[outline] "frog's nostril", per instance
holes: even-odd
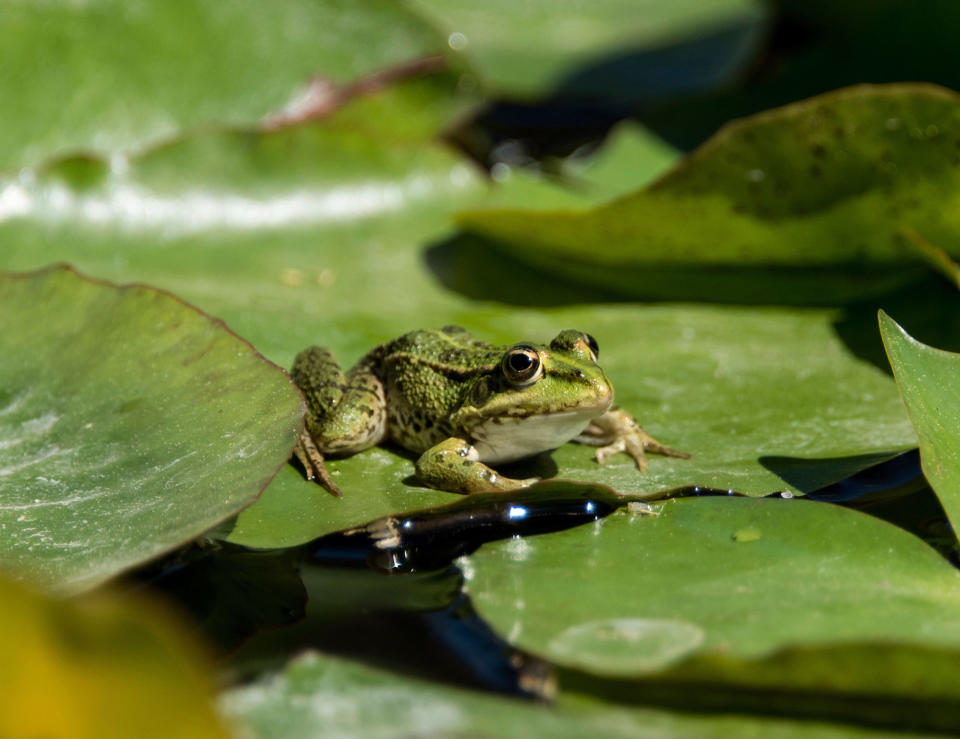
[[[612,403],[613,392],[613,388],[610,382],[603,378],[598,385],[598,393],[601,399],[609,399]]]

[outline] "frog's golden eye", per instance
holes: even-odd
[[[597,341],[590,334],[584,333],[583,336],[591,352],[592,358],[594,362],[598,362],[599,349]]]
[[[539,353],[532,347],[525,345],[518,345],[509,350],[504,356],[502,363],[502,370],[508,382],[515,387],[525,387],[534,383],[543,376],[543,368]]]

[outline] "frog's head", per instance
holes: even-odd
[[[592,419],[604,413],[613,401],[613,388],[597,363],[598,343],[588,334],[573,330],[562,332],[547,345],[516,344],[505,351],[497,368],[472,378],[465,390],[461,406],[451,418],[455,427],[471,439],[482,460],[492,462],[511,461],[559,446],[579,435]]]

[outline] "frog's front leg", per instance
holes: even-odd
[[[463,439],[451,437],[425,451],[416,462],[416,476],[425,484],[436,489],[452,492],[467,493],[515,490],[533,484],[538,478],[522,479],[513,479],[501,475],[479,460],[478,451]]]
[[[672,449],[650,436],[637,422],[634,417],[620,408],[614,407],[592,421],[582,433],[574,439],[575,442],[598,447],[595,454],[597,462],[601,464],[612,454],[625,453],[632,457],[640,471],[644,471],[647,465],[645,451],[649,451],[667,456],[682,458],[691,458],[689,454]]]
[[[318,481],[329,493],[342,498],[342,493],[333,481],[324,465],[325,455],[345,456],[362,451],[382,441],[386,434],[387,413],[382,383],[367,364],[361,362],[345,376],[332,352],[322,347],[314,346],[302,352],[296,357],[291,373],[292,378],[303,394],[307,405],[305,427],[293,452],[304,466],[308,479]]]

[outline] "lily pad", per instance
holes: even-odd
[[[80,739],[102,739],[130,737],[184,737],[190,739],[219,739],[227,735],[212,707],[213,681],[209,675],[203,649],[166,610],[153,601],[101,597],[61,602],[35,595],[23,588],[4,582],[0,584],[0,684],[4,697],[4,709],[0,714],[0,735],[9,737],[68,736]]]
[[[804,101],[729,124],[666,176],[644,189],[588,211],[527,212],[521,208],[467,212],[458,218],[465,229],[485,237],[517,259],[571,281],[603,286],[617,295],[636,299],[715,300],[742,303],[841,303],[879,294],[915,277],[929,254],[904,234],[915,234],[953,257],[960,253],[960,225],[952,205],[960,180],[956,142],[960,140],[960,98],[952,91],[929,85],[859,86]]]
[[[879,320],[884,343],[906,408],[919,438],[921,461],[924,474],[936,493],[955,531],[960,524],[960,381],[960,355],[930,347],[916,340],[886,314],[881,311]]]
[[[69,269],[54,268],[27,275],[0,274],[0,466],[0,567],[6,574],[66,593],[91,588],[127,569],[185,543],[251,504],[286,461],[301,423],[302,400],[287,376],[219,322],[168,294],[140,284],[122,287],[86,279]]]
[[[550,535],[488,545],[463,560],[468,592],[480,616],[512,644],[579,671],[620,678],[645,676],[655,683],[677,686],[699,682],[750,690],[938,701],[958,704],[960,573],[925,543],[897,527],[852,510],[802,500],[703,498],[667,501],[657,517],[616,513],[596,524]],[[570,598],[567,584],[571,571],[577,572],[577,598]],[[895,670],[877,669],[886,660]]]
[[[280,0],[265,13],[261,3],[246,1],[214,6],[193,0],[157,3],[146,0],[97,0],[76,4],[15,3],[6,8],[0,38],[0,94],[17,116],[6,116],[0,138],[0,170],[15,172],[22,166],[38,164],[49,156],[87,152],[108,155],[142,148],[200,125],[251,126],[309,98],[311,77],[339,86],[381,70],[449,52],[445,38],[400,4],[379,0],[365,0],[347,5],[331,1]],[[37,63],[37,49],[47,49],[42,63]]]
[[[748,737],[881,737],[887,733],[828,723],[726,715],[691,715],[646,708],[630,708],[565,693],[551,706],[436,684],[308,651],[281,670],[225,692],[219,701],[222,712],[235,726],[256,739],[315,737],[319,725],[327,735],[389,737],[398,735],[496,737],[515,735],[520,726],[524,734],[535,736],[578,737],[586,736],[694,739],[731,736]]]
[[[516,99],[545,97],[554,94],[593,98],[636,99],[640,90],[645,97],[706,90],[730,80],[753,57],[764,35],[766,16],[762,4],[753,0],[679,0],[667,6],[654,0],[626,3],[621,0],[599,0],[595,2],[559,5],[543,0],[525,0],[521,3],[500,1],[477,4],[463,0],[414,0],[412,6],[449,34],[449,45],[471,59],[484,83],[498,95]],[[662,72],[666,63],[671,65],[671,74]]]
[[[766,494],[786,487],[802,493],[840,479],[856,468],[843,458],[886,453],[915,446],[915,438],[890,377],[858,358],[851,345],[879,345],[874,320],[851,324],[840,337],[833,326],[843,315],[833,310],[754,310],[708,306],[585,304],[582,292],[544,273],[526,273],[514,285],[528,300],[522,307],[495,302],[496,290],[516,278],[513,271],[489,252],[469,269],[470,297],[441,284],[429,260],[432,249],[451,235],[451,213],[484,200],[492,190],[469,163],[439,144],[425,144],[420,134],[390,138],[344,125],[355,105],[376,106],[382,96],[404,107],[416,88],[398,82],[316,123],[268,132],[204,131],[130,159],[122,170],[100,164],[97,177],[80,176],[98,167],[97,160],[53,163],[32,181],[9,181],[4,202],[23,205],[0,222],[0,266],[25,270],[58,258],[110,279],[147,281],[173,291],[225,320],[269,358],[288,368],[297,352],[314,343],[329,346],[347,367],[379,343],[416,328],[460,324],[485,340],[506,345],[522,339],[546,341],[568,326],[591,332],[600,342],[602,364],[616,388],[618,403],[635,412],[652,435],[695,456],[689,461],[654,457],[644,475],[625,456],[597,466],[589,448],[567,445],[549,459],[535,461],[528,473],[599,482],[627,492],[648,492],[695,484]],[[385,515],[444,502],[453,496],[420,487],[413,478],[413,459],[395,449],[374,449],[329,465],[347,498],[337,502],[291,467],[283,470],[264,497],[237,520],[229,539],[250,546],[289,546]],[[606,165],[598,159],[604,183],[623,182],[629,169],[639,178],[663,165],[663,157],[622,157],[624,171]],[[608,301],[609,291],[600,289],[592,300]],[[798,464],[817,468],[797,478]]]

